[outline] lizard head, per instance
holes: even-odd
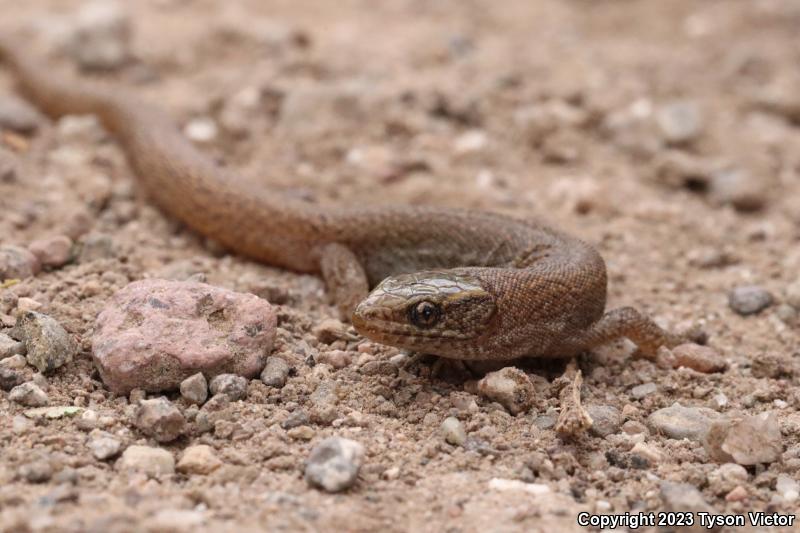
[[[374,341],[398,347],[447,357],[470,358],[466,352],[475,350],[472,341],[489,330],[496,312],[496,307],[493,296],[482,287],[479,280],[468,273],[455,270],[442,271],[427,271],[389,277],[382,282],[357,306],[352,318],[353,324],[359,333]]]

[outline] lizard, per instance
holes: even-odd
[[[607,277],[605,262],[595,248],[579,239],[540,223],[485,211],[415,205],[321,206],[294,199],[270,189],[246,190],[234,171],[218,165],[186,139],[163,110],[124,88],[68,74],[57,74],[8,35],[0,35],[0,59],[9,66],[23,95],[52,118],[73,114],[93,114],[121,145],[138,181],[152,200],[173,217],[237,253],[277,267],[321,275],[343,318],[350,319],[357,332],[375,342],[452,359],[505,361],[522,357],[571,357],[620,337],[631,339],[643,355],[653,357],[660,346],[673,347],[690,339],[661,328],[647,315],[630,306],[606,311]]]

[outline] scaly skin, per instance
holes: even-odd
[[[142,185],[157,204],[189,226],[240,253],[266,263],[301,272],[321,273],[338,307],[362,335],[379,342],[456,359],[503,360],[524,356],[571,356],[621,336],[629,337],[646,355],[653,355],[660,345],[672,346],[684,340],[668,333],[631,307],[604,313],[607,280],[604,261],[588,244],[542,225],[485,212],[412,206],[323,207],[296,201],[269,190],[243,190],[235,174],[216,165],[189,143],[159,109],[143,102],[120,88],[54,74],[51,69],[31,58],[7,36],[0,36],[0,56],[12,69],[24,94],[49,115],[95,114],[121,144]]]

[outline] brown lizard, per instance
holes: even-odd
[[[653,356],[658,347],[679,345],[685,338],[667,332],[634,308],[625,307],[605,313],[607,279],[604,261],[593,247],[568,235],[536,223],[485,212],[416,206],[324,207],[293,200],[271,190],[243,190],[235,173],[217,165],[190,144],[162,111],[120,88],[53,73],[52,69],[33,58],[8,36],[0,36],[0,56],[12,69],[24,94],[53,118],[68,114],[95,114],[122,145],[138,179],[155,202],[179,220],[237,252],[263,262],[296,271],[321,274],[336,304],[361,334],[377,342],[456,359],[503,360],[526,356],[571,356],[622,336],[634,341],[645,355]]]

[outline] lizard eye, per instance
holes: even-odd
[[[412,324],[420,328],[429,328],[435,325],[438,321],[441,315],[441,310],[438,305],[428,301],[422,301],[411,306],[409,310],[409,318]]]

